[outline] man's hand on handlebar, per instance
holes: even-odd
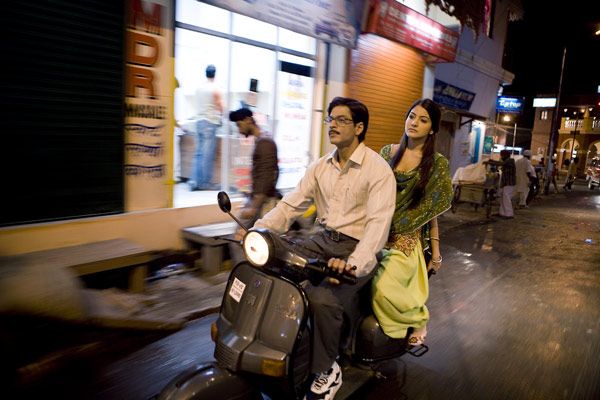
[[[356,266],[349,264],[345,260],[334,258],[328,259],[328,267],[335,270],[339,273],[343,273],[345,271],[347,274],[354,275],[357,268]],[[329,277],[328,282],[335,285],[340,284],[340,281],[337,279]]]
[[[238,227],[234,235],[234,239],[241,242],[246,232],[243,228],[239,227]]]

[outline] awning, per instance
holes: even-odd
[[[472,113],[468,111],[454,108],[446,106],[441,106],[442,113],[447,112],[455,114],[459,116],[460,120],[459,127],[461,127],[466,124],[471,122],[474,120],[486,121],[489,118],[476,114]]]

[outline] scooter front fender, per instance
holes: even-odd
[[[219,366],[214,362],[196,365],[181,373],[169,382],[169,383],[156,398],[156,400],[191,400],[195,399],[210,400],[223,400],[262,399],[258,388],[253,385],[248,378],[241,375],[235,374],[226,369]]]

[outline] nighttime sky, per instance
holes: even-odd
[[[506,87],[503,94],[525,96],[528,104],[536,94],[556,94],[558,89],[563,48],[567,46],[567,52],[563,83],[563,95],[576,94],[595,94],[600,81],[600,36],[594,36],[595,31],[600,29],[600,0],[571,0],[560,2],[541,0],[522,0],[525,13],[523,20],[511,23],[508,32],[505,59],[505,68],[516,75],[512,85]]]

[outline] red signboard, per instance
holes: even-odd
[[[458,32],[453,31],[425,16],[393,0],[372,0],[367,27],[367,31],[410,46],[422,50],[447,62],[454,62],[459,36]]]

